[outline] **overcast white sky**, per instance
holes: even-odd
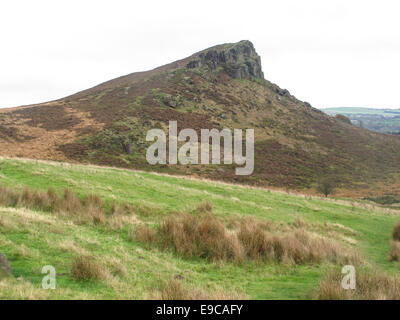
[[[193,53],[217,44],[247,39],[252,41],[262,60],[264,74],[267,79],[287,89],[299,99],[307,101],[317,108],[345,106],[400,108],[399,86],[400,64],[400,1],[340,1],[303,0],[243,1],[150,1],[82,1],[39,1],[1,0],[0,5],[0,108],[43,102],[65,96],[128,73],[146,70],[183,58]]]

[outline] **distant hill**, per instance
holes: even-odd
[[[400,109],[384,109],[364,108],[342,107],[339,108],[328,108],[321,110],[328,114],[334,116],[338,114],[341,114],[346,116],[350,119],[352,123],[358,126],[362,126],[367,129],[379,132],[385,133],[389,133],[400,134]]]
[[[219,45],[205,50],[186,58],[149,71],[129,74],[65,98],[46,103],[4,110],[0,110],[0,155],[99,164],[205,177],[215,179],[259,185],[265,185],[297,189],[313,187],[320,178],[331,175],[344,187],[363,191],[376,186],[390,188],[400,182],[400,137],[393,135],[384,135],[359,128],[343,120],[328,115],[291,95],[289,91],[264,79],[260,58],[250,41]],[[255,128],[255,170],[251,176],[236,176],[234,165],[149,165],[144,157],[150,143],[145,141],[146,133],[149,129],[158,128],[166,130],[170,120],[178,120],[178,129],[191,128],[195,130],[217,128]]]

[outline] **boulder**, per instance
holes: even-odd
[[[164,104],[172,108],[176,108],[178,106],[178,102],[176,98],[171,95],[168,95],[164,96],[162,100]]]
[[[0,280],[6,277],[12,276],[13,274],[11,267],[6,257],[1,253],[0,254]]]
[[[212,71],[222,69],[231,77],[237,79],[248,79],[257,78],[264,79],[264,75],[262,71],[260,57],[256,52],[251,41],[244,40],[233,44],[227,44],[214,47],[202,52],[201,52],[189,61],[186,66],[189,69],[204,69],[207,71]]]

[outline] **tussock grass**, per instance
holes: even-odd
[[[218,261],[241,262],[245,259],[266,262],[301,264],[326,262],[359,264],[361,260],[358,254],[343,247],[334,241],[311,233],[304,230],[296,230],[279,234],[269,230],[271,227],[270,223],[251,219],[236,220],[229,225],[237,226],[238,230],[228,229],[221,220],[211,213],[197,215],[186,213],[182,213],[167,217],[156,229],[143,225],[137,228],[131,235],[131,239],[136,240],[148,247],[158,246],[166,250],[170,250],[184,257],[205,259],[212,261]]]
[[[398,222],[394,227],[392,232],[391,249],[389,253],[389,260],[392,261],[400,261],[400,222]]]
[[[394,226],[393,230],[392,235],[393,240],[396,241],[400,241],[400,222],[399,222]]]
[[[396,277],[391,277],[381,272],[361,269],[356,271],[356,288],[353,290],[347,290],[343,289],[341,283],[343,276],[340,271],[331,271],[323,281],[321,281],[315,293],[315,298],[322,300],[400,300],[400,280]]]
[[[400,261],[400,242],[392,240],[391,243],[391,250],[389,254],[389,260],[392,261]]]
[[[188,257],[196,257],[209,260],[235,261],[239,261],[243,259],[243,251],[236,236],[229,233],[221,221],[211,214],[206,214],[198,216],[185,213],[184,214],[167,217],[161,224],[157,231],[161,246],[164,248],[170,248],[179,254]]]
[[[202,289],[196,288],[192,286],[187,286],[183,285],[181,281],[175,279],[171,279],[167,282],[162,284],[155,296],[156,299],[169,300],[238,300],[245,299],[246,297],[235,292],[228,292],[220,290],[208,290],[206,291]]]
[[[103,225],[108,226],[114,230],[124,228],[124,223],[133,223],[135,219],[124,219],[123,216],[130,216],[138,214],[148,216],[153,208],[146,206],[139,206],[129,203],[118,203],[114,201],[110,204],[105,202],[99,195],[92,193],[81,198],[76,195],[71,189],[66,188],[61,196],[58,195],[54,188],[49,188],[47,191],[37,190],[30,191],[27,187],[20,191],[5,187],[0,185],[0,205],[7,207],[25,208],[35,210],[54,213],[66,216],[79,224]]]
[[[74,258],[72,263],[71,272],[72,275],[75,280],[80,281],[99,280],[104,276],[104,272],[100,263],[94,258],[90,256],[78,256]]]
[[[196,204],[194,211],[201,214],[204,213],[209,213],[213,211],[213,207],[211,202],[207,201],[204,201],[197,205]]]
[[[326,261],[334,263],[348,263],[359,264],[361,260],[358,255],[354,252],[347,250],[334,241],[325,238],[311,233],[304,230],[297,230],[293,232],[281,234],[268,234],[259,226],[255,224],[251,225],[247,225],[243,224],[239,230],[238,237],[248,259],[255,260],[260,260],[275,261],[279,263],[292,263],[296,264],[319,263]]]

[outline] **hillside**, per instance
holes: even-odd
[[[321,177],[332,176],[349,195],[381,193],[397,190],[400,159],[400,137],[380,134],[362,129],[330,116],[297,99],[287,91],[264,79],[260,58],[249,40],[236,43],[220,45],[202,51],[182,60],[149,71],[134,73],[112,80],[65,98],[42,104],[9,109],[0,111],[0,155],[88,163],[206,177],[227,181],[233,181],[255,185],[283,187],[294,189],[312,188]],[[149,143],[145,141],[146,132],[153,127],[167,130],[168,120],[178,120],[178,129],[191,128],[197,130],[215,128],[255,128],[255,170],[251,176],[235,176],[234,165],[161,165],[151,166],[146,162],[145,153]]]
[[[389,243],[393,226],[399,219],[398,211],[378,207],[366,202],[352,202],[343,200],[325,199],[238,185],[184,178],[130,170],[27,160],[1,159],[0,176],[0,250],[8,259],[14,271],[14,278],[0,279],[0,298],[90,299],[201,298],[221,299],[225,298],[284,299],[318,298],[318,284],[334,269],[339,276],[345,252],[356,252],[363,262],[358,272],[364,268],[391,275],[398,272],[398,263],[388,261]],[[169,247],[159,247],[154,240],[158,233],[142,233],[147,228],[157,230],[166,218],[190,215],[195,222],[197,217],[220,221],[215,232],[229,231],[227,240],[238,232],[242,234],[243,223],[252,226],[252,233],[259,231],[282,241],[290,239],[291,247],[304,236],[312,247],[285,253],[285,259],[276,257],[254,260],[251,255],[239,261],[233,260],[228,256],[207,254],[189,256],[183,251],[176,251]],[[42,277],[41,270],[44,265],[53,265],[57,272],[57,290],[41,290]],[[92,279],[81,279],[75,265],[80,256],[93,261]],[[91,203],[91,210],[69,211],[71,200],[59,206],[48,204],[49,199],[74,199],[72,193],[83,200],[75,200],[74,209],[79,206],[76,202]],[[372,280],[370,298],[385,298],[390,294],[385,283],[378,291]],[[103,203],[105,214],[94,210],[98,203]],[[16,203],[9,202],[13,195],[19,195]],[[223,243],[225,238],[217,236],[218,242]],[[215,254],[229,249],[222,247]],[[49,185],[54,187],[54,191],[47,191]],[[128,203],[130,210],[121,209]],[[301,250],[311,250],[307,255]],[[333,256],[325,255],[331,250]]]
[[[384,133],[400,134],[400,109],[384,109],[362,108],[341,107],[343,108],[329,108],[323,109],[321,110],[328,114],[334,116],[340,114],[347,116],[355,125],[361,126],[366,129]]]

